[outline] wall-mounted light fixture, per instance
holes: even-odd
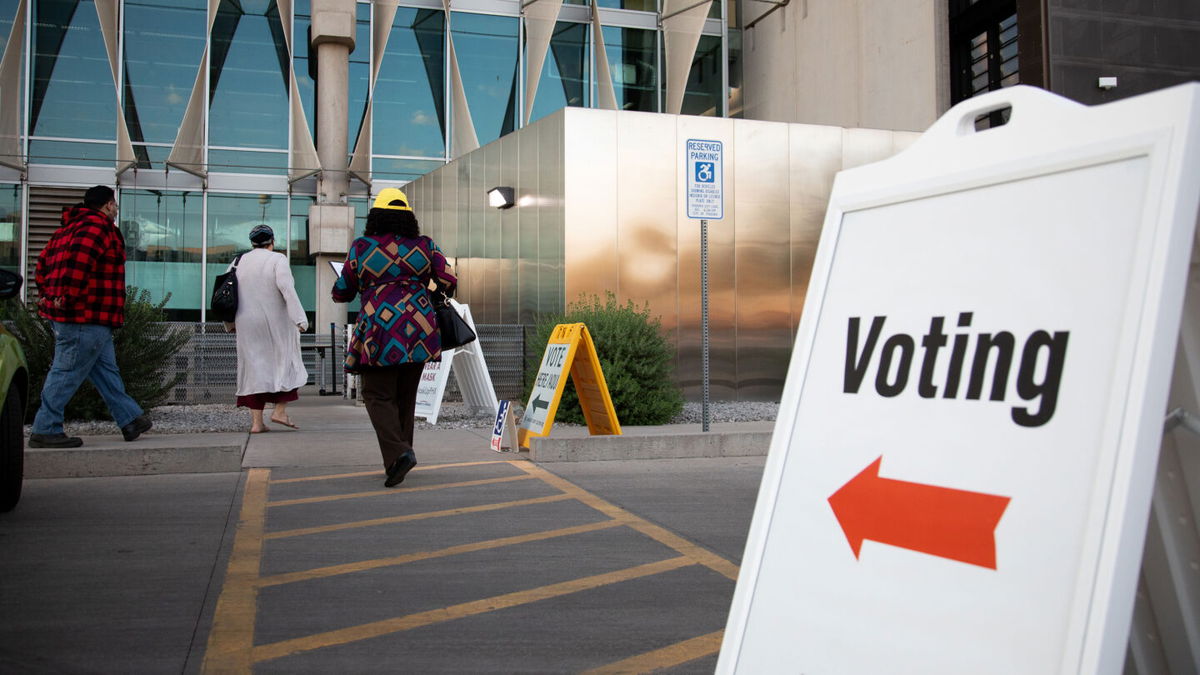
[[[489,189],[487,193],[489,205],[496,208],[501,209],[511,208],[514,204],[515,190],[511,187],[507,187],[500,186]]]
[[[1105,90],[1116,88],[1118,84],[1118,77],[1104,76],[1106,77],[1099,77],[1097,83],[1098,88]]]

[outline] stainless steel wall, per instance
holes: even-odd
[[[916,139],[915,133],[632,112],[567,108],[452,162],[407,187],[422,226],[455,262],[462,282],[460,297],[482,323],[531,323],[539,312],[557,311],[584,295],[615,293],[621,302],[647,303],[677,348],[676,375],[688,398],[700,398],[701,286],[699,221],[687,218],[683,149],[688,138],[716,139],[724,144],[725,218],[709,222],[710,368],[711,395],[714,400],[777,400],[781,392],[829,194],[836,171],[889,157]],[[516,207],[500,211],[486,205],[486,189],[501,185],[515,188]]]

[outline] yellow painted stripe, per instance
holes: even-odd
[[[533,477],[526,475],[513,476],[448,483],[429,486],[406,488],[401,490],[391,489],[305,498],[301,498],[268,502],[267,507],[276,507],[318,503],[350,499],[366,498],[375,496],[405,494],[454,488],[469,487],[526,480]]]
[[[239,520],[225,578],[217,604],[202,667],[203,672],[223,673],[232,672],[248,672],[251,664],[249,657],[253,645],[257,603],[256,582],[260,573],[269,469],[251,469],[247,476]]]
[[[548,496],[507,502],[487,504],[439,511],[427,512],[330,525],[273,532],[265,535],[268,540],[330,532],[347,529],[392,524],[434,518],[445,517],[517,507],[527,505],[549,503],[574,499],[571,495],[558,494]]]
[[[693,559],[678,557],[653,563],[527,590],[515,592],[428,611],[254,647],[251,658],[254,664],[299,653],[369,639],[415,628],[441,623],[518,606],[669,571],[694,564]]]
[[[270,485],[317,481],[381,475],[385,472],[382,468],[378,470],[335,474],[313,476],[285,479],[270,480]],[[481,461],[427,465],[423,464],[413,468],[411,472],[416,472],[483,465],[490,465],[507,463],[507,460],[489,460]]]
[[[673,667],[701,658],[718,653],[721,647],[723,631],[717,631],[712,633],[688,640],[657,650],[584,672],[584,675],[636,675]]]
[[[596,510],[675,550],[681,554],[733,580],[737,580],[738,566],[731,562],[659,526],[650,523],[625,510],[610,503],[557,476],[534,464],[527,462],[509,462],[513,465],[547,483]]]
[[[260,578],[258,585],[260,588],[352,573],[432,559],[498,548],[601,530],[621,526],[618,522],[609,520],[577,526],[489,540],[450,547],[438,550],[330,566]]]

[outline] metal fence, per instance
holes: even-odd
[[[184,377],[173,390],[167,402],[176,404],[232,402],[235,397],[237,372],[236,335],[225,331],[220,323],[170,322],[171,327],[190,332],[191,338],[174,357],[166,376],[170,378],[182,373]],[[498,399],[519,398],[523,391],[524,329],[521,325],[476,325],[480,343]],[[301,352],[309,377],[308,384],[328,392],[343,393],[345,386],[342,365],[344,349],[344,330],[340,329],[335,334],[301,333]],[[451,377],[444,397],[446,401],[462,400],[455,378]]]

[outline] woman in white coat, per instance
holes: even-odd
[[[237,406],[250,408],[252,418],[251,434],[271,430],[265,425],[263,412],[267,402],[275,405],[269,421],[298,429],[286,412],[287,404],[298,399],[298,388],[307,383],[308,375],[301,357],[299,335],[308,328],[308,322],[294,286],[294,280],[285,256],[274,252],[274,237],[272,228],[264,224],[252,228],[249,237],[253,248],[237,261],[238,307],[233,327],[237,338]]]

